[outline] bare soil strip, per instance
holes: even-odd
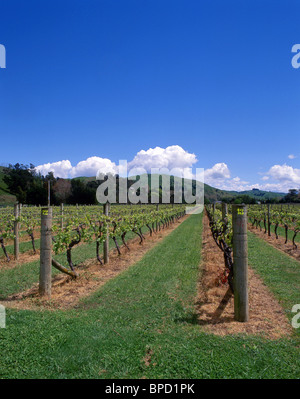
[[[52,288],[51,301],[46,298],[41,298],[38,293],[38,283],[28,290],[8,297],[5,301],[1,301],[1,304],[7,307],[22,309],[68,309],[76,307],[81,299],[89,295],[98,289],[108,281],[116,276],[137,262],[152,248],[181,224],[189,215],[186,215],[178,221],[166,228],[151,235],[147,234],[145,239],[142,244],[139,244],[140,239],[138,237],[128,241],[129,251],[123,245],[121,248],[122,255],[119,256],[116,249],[110,251],[109,258],[109,263],[102,266],[94,259],[89,259],[77,267],[76,270],[79,274],[79,278],[73,279],[68,276],[61,274],[54,277],[52,281]]]
[[[283,252],[297,260],[300,261],[300,249],[293,249],[293,245],[290,239],[285,245],[285,238],[279,235],[277,240],[274,232],[269,238],[268,233],[264,233],[264,228],[262,231],[258,228],[257,228],[251,225],[253,224],[248,224],[248,230],[257,235],[258,237],[263,239],[271,245],[277,249]]]
[[[218,335],[223,336],[231,334],[261,335],[270,339],[278,339],[292,334],[292,327],[287,318],[284,311],[272,294],[249,266],[249,321],[244,323],[238,322],[234,320],[234,299],[232,295],[230,299],[221,315],[216,312],[229,287],[227,283],[223,285],[218,277],[224,270],[224,260],[222,252],[215,243],[211,233],[207,216],[204,216],[203,235],[202,264],[203,272],[198,284],[198,295],[196,301],[196,311],[198,315],[198,322],[203,327],[204,331]]]
[[[40,250],[36,248],[36,254],[33,253],[33,249],[26,252],[22,253],[19,254],[19,259],[15,261],[14,255],[9,254],[10,260],[11,258],[10,262],[6,262],[8,261],[3,257],[0,258],[0,271],[4,270],[14,268],[19,265],[26,263],[29,263],[38,260],[40,256]]]

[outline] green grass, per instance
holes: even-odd
[[[267,286],[271,289],[286,311],[287,315],[291,318],[295,315],[291,313],[292,306],[295,304],[300,303],[300,263],[282,252],[276,249],[250,232],[248,234],[248,250],[249,262],[255,271],[256,270]],[[297,330],[300,334],[300,329]]]
[[[299,378],[300,363],[299,338],[296,334],[293,338],[273,341],[257,337],[241,336],[220,337],[205,333],[197,323],[194,311],[194,301],[201,257],[201,235],[202,229],[201,216],[195,215],[190,217],[162,241],[149,251],[138,263],[108,282],[92,295],[80,303],[78,308],[66,311],[20,311],[7,309],[7,328],[0,330],[0,377],[5,378],[143,378]],[[267,247],[265,243],[253,242],[248,244],[251,261],[255,261],[253,253],[259,248],[264,252]],[[267,266],[260,263],[259,257],[257,270],[268,275]],[[288,308],[297,296],[295,292],[285,302]],[[150,365],[145,364],[145,354],[151,357]],[[275,288],[282,282],[270,281]],[[274,263],[283,261],[275,256]],[[286,269],[291,268],[286,258]]]

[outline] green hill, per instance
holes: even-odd
[[[9,192],[7,186],[3,180],[4,175],[2,166],[0,166],[0,206],[3,205],[10,205],[16,202],[16,197]]]
[[[221,190],[208,185],[204,183],[204,192],[206,201],[211,202],[226,200],[229,200],[233,198],[237,198],[242,195],[246,195],[253,198],[257,201],[275,200],[279,200],[286,195],[284,193],[280,193],[263,191],[256,189],[245,191],[240,192],[236,191],[231,191]],[[3,180],[4,174],[2,165],[0,166],[0,205],[11,205],[16,201],[16,197],[9,192],[7,186]],[[95,177],[85,177],[80,177],[74,178],[81,181],[86,184],[90,183],[95,181]],[[181,179],[171,177],[171,191],[175,184],[182,184]],[[150,174],[148,177],[149,184],[150,186]],[[195,186],[195,181],[193,181],[193,185]]]

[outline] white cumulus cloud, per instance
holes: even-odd
[[[212,183],[216,183],[224,180],[225,179],[229,179],[230,177],[230,172],[228,167],[226,163],[216,163],[212,168],[208,169],[206,169],[204,173],[205,183],[210,184]]]
[[[272,191],[288,192],[288,190],[294,188],[298,189],[300,186],[300,169],[294,168],[286,164],[280,165],[276,164],[271,167],[262,179],[265,180],[271,181],[263,186],[265,190]]]
[[[181,147],[177,145],[173,145],[165,148],[157,147],[139,151],[134,158],[128,165],[129,168],[136,168],[141,167],[149,171],[153,168],[166,168],[170,170],[174,168],[178,168],[183,169],[192,167],[197,161],[196,155],[190,153],[186,151]]]
[[[185,176],[192,177],[191,167],[197,162],[196,155],[188,152],[178,145],[174,145],[165,148],[157,147],[139,151],[131,161],[127,164],[128,172],[134,168],[138,168],[148,172],[153,168],[166,168],[174,174],[180,175],[184,173]],[[107,158],[103,158],[94,156],[81,161],[74,166],[67,160],[44,164],[36,167],[36,171],[44,175],[52,171],[56,177],[66,178],[70,178],[82,176],[96,176],[98,172],[115,174],[117,173],[124,174],[124,166],[120,162],[120,167],[114,162]]]
[[[95,176],[100,168],[104,173],[117,173],[117,167],[115,163],[110,160],[106,158],[102,158],[94,156],[80,162],[73,166],[69,160],[65,160],[52,163],[43,164],[36,167],[35,170],[45,176],[51,171],[52,171],[55,177],[66,178],[70,178],[82,176]]]
[[[117,165],[108,158],[102,158],[95,156],[90,157],[83,161],[80,161],[76,166],[71,169],[70,174],[71,177],[88,176],[95,176],[100,169],[104,174],[109,173],[113,174],[117,173]]]
[[[217,163],[212,168],[205,170],[204,174],[206,183],[216,188],[232,191],[242,191],[251,190],[255,188],[266,191],[284,192],[285,193],[292,188],[300,188],[300,169],[297,169],[285,164],[283,165],[274,165],[266,172],[265,172],[261,178],[265,183],[263,184],[252,184],[237,177],[231,178],[230,171],[226,163]]]
[[[40,165],[35,168],[36,172],[40,174],[46,176],[49,172],[53,172],[54,176],[64,178],[68,178],[71,170],[72,170],[72,166],[70,161],[68,160],[62,160],[64,161],[60,161],[52,163],[48,163],[41,165]]]
[[[285,182],[289,183],[289,182],[300,185],[300,169],[297,169],[285,164],[283,165],[275,165],[271,167],[267,173],[270,177],[281,182]]]

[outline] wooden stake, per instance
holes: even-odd
[[[248,290],[248,256],[247,233],[247,209],[245,205],[232,205],[233,240],[233,274],[234,296],[234,316],[235,320],[242,322],[248,321],[249,317]]]
[[[103,256],[104,262],[105,264],[109,262],[109,232],[107,232],[106,240],[104,241],[103,246]],[[109,205],[111,205],[107,202],[108,203],[104,204],[103,209],[104,215],[107,216],[109,215]]]
[[[60,208],[60,217],[61,215],[60,226],[62,230],[64,226],[64,222],[63,218],[64,214],[64,205],[65,204],[61,203]]]
[[[270,205],[269,203],[267,207],[268,211],[268,215],[267,219],[269,220],[267,220],[268,226],[268,236],[271,236],[270,225]]]
[[[42,208],[41,213],[41,228],[40,251],[40,271],[39,288],[39,292],[41,296],[47,296],[50,300],[51,294],[51,276],[52,254],[52,231],[51,233],[52,225],[52,210],[51,206],[46,208]]]
[[[223,219],[227,218],[228,212],[228,208],[227,203],[222,203],[222,219],[225,220]]]
[[[48,180],[48,207],[50,207],[50,180]]]
[[[19,222],[16,220],[14,223],[14,256],[17,261],[19,258]],[[14,214],[15,218],[18,218],[20,214],[20,208],[18,203],[17,202],[14,206]]]

